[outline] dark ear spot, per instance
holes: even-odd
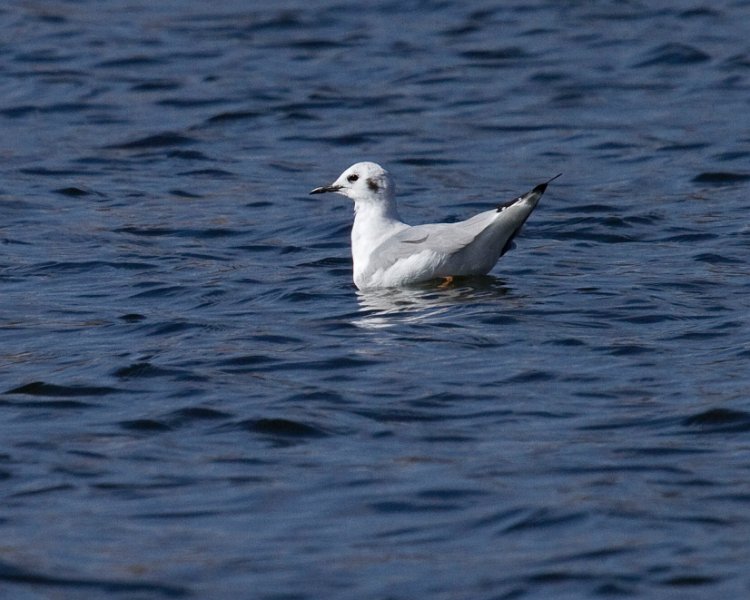
[[[368,178],[367,180],[367,184],[370,190],[374,192],[378,192],[379,188],[378,184],[371,178]]]

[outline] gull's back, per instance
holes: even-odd
[[[359,288],[390,287],[422,282],[445,277],[479,275],[487,274],[494,266],[499,258],[508,250],[513,239],[538,202],[540,195],[529,193],[503,208],[484,212],[464,221],[453,223],[430,224],[407,227],[388,238],[371,251],[366,268],[358,274],[355,283]]]

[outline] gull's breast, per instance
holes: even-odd
[[[359,289],[381,287],[395,287],[422,282],[441,277],[440,273],[446,257],[430,249],[424,249],[396,260],[387,266],[370,270],[355,276],[355,283]]]

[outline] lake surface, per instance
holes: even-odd
[[[0,596],[13,599],[128,598],[436,600],[565,599],[624,597],[663,599],[744,598],[750,594],[750,76],[750,2],[367,2],[7,1],[0,10]],[[359,160],[375,160],[396,178],[402,216],[411,223],[461,219],[520,194],[559,172],[511,251],[487,277],[457,281],[453,286],[358,292],[352,283],[348,239],[353,209],[345,197],[307,195]]]

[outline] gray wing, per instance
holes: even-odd
[[[496,215],[496,211],[488,211],[479,214],[465,221],[454,223],[426,224],[410,227],[399,232],[378,246],[372,254],[370,260],[370,267],[375,270],[388,267],[400,260],[424,251],[431,251],[447,257],[454,255],[473,242],[492,221]]]
[[[482,212],[467,220],[455,223],[428,224],[405,228],[386,240],[371,253],[367,269],[370,273],[389,268],[399,261],[426,252],[433,252],[431,272],[439,275],[443,271],[452,275],[485,273],[489,271],[501,255],[511,249],[513,240],[535,207],[550,181],[535,187],[530,191],[509,202],[500,205],[494,210]]]

